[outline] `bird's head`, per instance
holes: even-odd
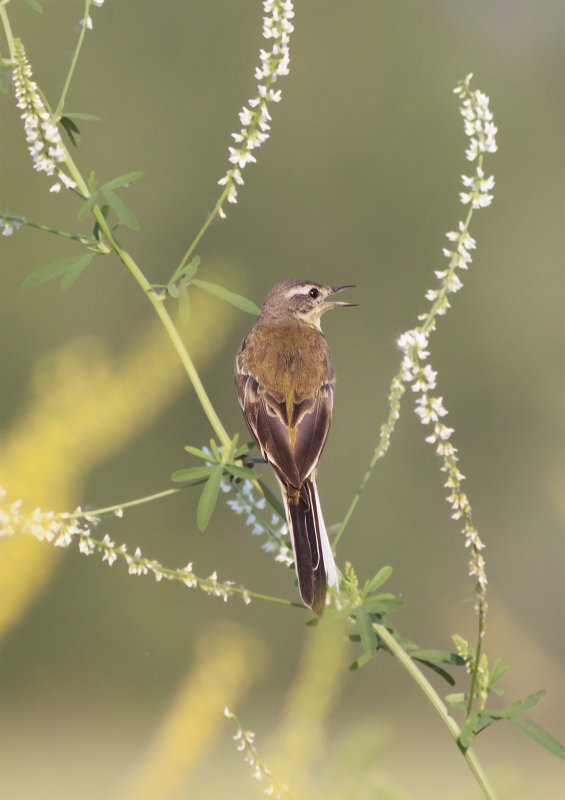
[[[325,311],[338,307],[356,306],[358,304],[329,299],[335,294],[349,288],[355,288],[354,285],[326,286],[316,282],[307,280],[288,280],[275,285],[263,302],[261,315],[264,320],[280,323],[295,321],[320,329],[320,318]]]

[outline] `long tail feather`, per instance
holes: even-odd
[[[300,592],[304,603],[318,615],[324,614],[327,584],[338,587],[337,573],[321,510],[315,479],[308,479],[299,493],[289,491],[288,487],[281,485],[287,520],[291,535]]]

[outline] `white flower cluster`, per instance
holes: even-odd
[[[261,535],[266,533],[269,538],[263,544],[261,548],[268,552],[275,552],[275,560],[291,567],[294,563],[294,558],[291,550],[281,538],[288,533],[286,522],[281,523],[279,516],[273,513],[269,524],[258,516],[257,511],[263,510],[266,506],[266,497],[255,498],[252,481],[246,480],[241,484],[232,484],[234,482],[222,481],[221,488],[223,492],[237,491],[237,497],[226,500],[228,507],[238,515],[246,514],[246,525],[251,528],[252,535]]]
[[[397,339],[397,344],[404,354],[401,365],[402,373],[402,380],[407,384],[411,384],[412,391],[421,394],[417,401],[415,410],[422,423],[426,425],[433,423],[434,427],[433,434],[427,437],[426,441],[433,443],[439,442],[437,450],[439,455],[444,455],[444,444],[451,436],[453,429],[449,428],[440,421],[448,413],[443,404],[443,398],[430,395],[436,387],[437,371],[432,368],[430,364],[423,364],[429,355],[428,344],[428,337],[421,328],[405,332]]]
[[[465,156],[471,161],[479,159],[474,177],[461,176],[465,187],[471,190],[460,195],[462,204],[472,204],[466,222],[460,221],[457,230],[445,234],[453,246],[443,249],[443,255],[450,260],[448,268],[434,272],[441,283],[440,288],[427,290],[426,299],[432,304],[429,311],[420,315],[421,327],[402,333],[397,342],[404,355],[399,376],[403,383],[411,385],[412,390],[420,395],[415,402],[415,411],[423,424],[433,426],[433,432],[425,438],[427,442],[436,446],[436,452],[442,458],[441,470],[446,473],[445,487],[450,491],[447,497],[454,519],[464,518],[465,546],[471,550],[470,575],[477,580],[477,604],[485,611],[487,579],[482,551],[484,546],[472,521],[470,502],[460,486],[465,477],[458,468],[457,450],[450,441],[454,430],[441,421],[447,414],[442,397],[433,395],[437,381],[437,373],[426,360],[429,356],[428,335],[435,330],[437,317],[446,313],[449,306],[448,295],[456,292],[463,286],[456,270],[466,270],[472,259],[471,252],[477,245],[468,231],[473,209],[488,206],[492,200],[493,177],[486,178],[482,166],[485,153],[495,153],[497,148],[495,136],[497,132],[489,106],[489,99],[483,92],[470,90],[471,73],[454,90],[461,100],[460,111],[464,119],[465,133],[472,140]]]
[[[36,509],[30,513],[25,513],[22,509],[22,501],[18,500],[8,505],[2,503],[6,495],[5,490],[0,486],[0,536],[5,536],[23,533],[31,534],[39,540],[48,542],[57,547],[69,547],[77,538],[80,552],[86,556],[98,552],[102,554],[102,560],[111,566],[121,557],[127,565],[129,574],[138,576],[152,574],[158,582],[162,580],[178,580],[190,588],[198,588],[209,595],[219,597],[225,601],[235,594],[240,594],[245,604],[249,604],[251,600],[248,592],[229,581],[220,582],[215,571],[207,578],[199,578],[195,574],[191,563],[181,569],[166,568],[156,560],[143,557],[140,548],[136,549],[133,555],[127,552],[126,544],[117,545],[107,533],[99,540],[92,537],[91,529],[101,522],[96,515],[84,511],[79,507],[72,513],[55,514],[55,512]],[[122,509],[118,508],[114,512],[117,517],[122,517]]]
[[[472,161],[480,154],[497,152],[496,135],[498,130],[493,121],[493,115],[489,108],[489,97],[479,90],[470,91],[470,83],[474,74],[470,73],[453,91],[458,95],[462,101],[460,108],[460,112],[463,117],[465,133],[471,140],[469,148],[466,152],[467,160]]]
[[[450,440],[455,429],[446,426],[442,420],[448,413],[444,405],[442,397],[433,395],[437,381],[437,372],[428,364],[423,363],[429,355],[427,334],[420,328],[404,332],[396,342],[403,353],[402,366],[402,379],[405,383],[410,384],[413,391],[420,394],[415,403],[415,411],[423,425],[433,425],[433,431],[426,438],[426,442],[436,445],[436,452],[441,458],[441,470],[447,475],[444,485],[449,491],[447,501],[450,505],[453,519],[465,518],[462,532],[465,537],[465,546],[471,550],[469,573],[477,582],[480,588],[480,599],[484,606],[487,581],[484,558],[481,553],[484,546],[472,521],[471,507],[467,496],[462,489],[462,481],[466,479],[458,467],[457,449]]]
[[[233,165],[217,183],[227,186],[227,201],[233,203],[237,203],[237,192],[236,185],[243,185],[244,181],[241,172],[248,163],[257,161],[252,151],[261,146],[269,137],[271,116],[268,109],[268,104],[279,102],[281,98],[281,90],[273,90],[273,85],[279,77],[287,75],[289,71],[289,40],[294,28],[291,20],[294,16],[293,4],[291,0],[264,0],[263,38],[274,41],[269,51],[260,49],[260,65],[256,68],[255,77],[259,82],[257,95],[248,101],[248,107],[244,105],[239,115],[241,126],[240,132],[231,134],[237,146],[229,148],[229,162]],[[225,214],[220,206],[219,211],[220,217],[225,218]]]
[[[57,175],[59,180],[51,186],[50,192],[59,192],[62,185],[68,188],[73,188],[77,185],[62,169],[60,165],[66,163],[66,152],[57,126],[53,121],[32,78],[32,70],[21,41],[17,38],[14,43],[14,65],[12,74],[18,108],[22,110],[21,117],[24,121],[25,136],[35,169],[50,176]]]
[[[494,186],[494,179],[492,175],[486,178],[482,166],[482,159],[485,153],[494,153],[497,149],[496,137],[497,129],[493,121],[493,115],[489,108],[489,97],[479,90],[470,91],[471,73],[454,89],[454,93],[458,94],[462,101],[460,108],[460,112],[464,120],[464,128],[466,135],[470,137],[470,144],[466,152],[466,156],[469,161],[474,161],[479,155],[479,162],[474,176],[462,176],[463,185],[470,190],[459,194],[462,204],[471,204],[472,208],[477,208],[489,206],[493,197],[490,193]]]
[[[31,534],[40,541],[46,541],[57,547],[68,547],[75,537],[79,537],[81,551],[85,552],[82,545],[83,539],[89,539],[91,527],[95,526],[98,522],[97,518],[86,513],[82,513],[82,519],[68,514],[57,514],[51,511],[43,511],[37,508],[32,513],[25,513],[22,509],[22,500],[18,500],[8,505],[1,504],[6,495],[5,490],[0,486],[0,536],[7,536],[22,533]]]
[[[495,135],[497,131],[489,107],[489,98],[479,90],[471,91],[469,85],[473,74],[469,74],[454,91],[461,96],[462,102],[460,109],[465,121],[465,133],[471,137],[471,147],[466,151],[467,159],[472,160],[479,156],[477,167],[474,176],[462,176],[463,183],[468,191],[460,193],[460,200],[465,205],[470,204],[472,210],[489,206],[493,198],[491,192],[495,184],[493,175],[486,178],[482,165],[484,153],[493,153],[497,149]],[[427,290],[426,299],[433,303],[431,312],[420,315],[419,320],[426,320],[430,317],[445,314],[450,305],[448,295],[459,291],[463,285],[457,270],[467,270],[472,260],[471,252],[476,246],[476,242],[471,236],[468,229],[471,211],[466,221],[459,221],[457,230],[448,232],[446,236],[453,246],[443,248],[443,254],[449,261],[448,269],[435,271],[435,275],[441,282],[441,288]],[[433,324],[428,329],[433,330]]]
[[[238,487],[238,497],[226,500],[228,507],[238,515],[246,514],[246,519],[245,524],[250,527],[252,535],[262,535],[265,531],[265,527],[259,520],[255,511],[264,509],[266,505],[266,501],[264,497],[256,499],[253,493],[253,485],[250,480],[245,480]],[[221,484],[221,490],[225,493],[232,491],[234,488],[232,482],[223,480]]]
[[[265,781],[267,784],[264,790],[266,796],[277,798],[279,800],[283,800],[290,797],[287,786],[275,782],[268,766],[259,759],[257,750],[255,746],[255,732],[243,729],[239,720],[235,714],[226,706],[224,709],[224,716],[229,719],[233,720],[237,730],[233,737],[237,744],[237,750],[244,753],[244,759],[252,768],[254,778],[260,781]]]

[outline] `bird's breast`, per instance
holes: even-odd
[[[293,402],[299,402],[306,397],[313,394],[325,383],[333,384],[334,372],[328,345],[320,331],[311,328],[257,325],[247,337],[244,351],[247,371],[256,378],[261,388],[265,390],[282,401],[292,398]]]

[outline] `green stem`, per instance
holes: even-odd
[[[475,657],[471,677],[471,682],[467,704],[467,716],[471,715],[478,681],[478,677],[480,665],[480,660],[482,652],[482,646],[485,630],[484,626],[485,618],[485,610],[483,602],[480,600],[479,613],[477,644],[475,651]]]
[[[5,7],[10,0],[0,0],[0,18],[2,21],[10,55],[10,58],[13,59],[15,55],[14,37],[13,36],[9,20]]]
[[[388,450],[390,445],[390,439],[394,430],[398,416],[398,411],[401,397],[405,390],[401,380],[402,376],[402,370],[392,380],[389,396],[389,414],[386,422],[382,425],[379,438],[371,460],[351,503],[347,510],[339,529],[333,541],[332,548],[335,552],[338,543],[355,509],[360,497],[370,478],[373,470],[378,460],[384,456]]]
[[[232,182],[228,182],[225,187],[213,210],[193,241],[183,257],[178,267],[168,283],[175,283],[181,275],[184,268],[188,262],[191,256],[210,225],[218,213],[227,196],[231,183]]]
[[[469,748],[463,748],[459,742],[459,738],[461,730],[453,718],[449,713],[447,708],[435,690],[416,665],[413,660],[399,644],[394,637],[383,624],[373,623],[375,629],[378,635],[399,661],[422,691],[436,711],[456,742],[462,754],[484,795],[487,800],[496,800],[496,795],[481,765],[473,751]]]
[[[196,369],[172,320],[165,307],[161,298],[152,290],[152,286],[129,253],[123,248],[114,232],[110,227],[99,206],[95,205],[93,209],[93,214],[112,248],[130,272],[143,291],[159,317],[192,383],[194,389],[205,413],[222,446],[229,450],[231,440],[216,412],[206,392]],[[66,149],[66,165],[80,192],[87,199],[90,195],[90,191],[81,174],[68,151]]]
[[[101,508],[89,510],[83,510],[64,515],[64,519],[76,519],[100,516],[140,505],[175,494],[183,490],[184,487],[179,487],[166,490],[147,496],[123,503]]]
[[[78,234],[74,234],[50,227],[27,219],[21,216],[10,215],[1,213],[0,218],[8,221],[17,223],[38,229],[42,231],[51,233],[66,238],[77,241],[88,246],[96,247],[98,244],[97,240],[92,237]]]
[[[293,607],[305,610],[305,606],[300,603],[277,597],[250,591],[240,586],[236,586],[229,582],[215,581],[211,578],[201,578],[194,576],[196,583],[200,588],[205,587],[212,589],[216,586],[231,594],[237,594],[259,600],[264,600],[270,602]],[[170,579],[186,582],[186,571],[167,567],[144,557],[128,554],[131,562],[140,566],[146,564],[152,572],[158,572]],[[102,551],[108,549],[108,543],[103,540],[95,539],[89,535],[88,539],[97,548]],[[127,559],[125,548],[112,546],[112,550],[119,557]]]
[[[183,257],[177,269],[168,283],[175,283],[178,279],[198,244],[212,222],[219,213],[223,205],[234,182],[234,178],[230,177],[225,186],[213,210],[200,230]],[[262,103],[258,105],[248,132],[247,137],[251,136],[256,129],[260,119]],[[265,84],[265,95],[266,97],[274,81],[274,75],[270,73]],[[266,99],[262,101],[266,103]]]
[[[87,29],[86,24],[89,14],[91,0],[86,0],[84,13],[77,43],[66,79],[63,88],[60,98],[55,111],[55,119],[59,119],[62,114],[66,98],[75,69],[83,42]]]

